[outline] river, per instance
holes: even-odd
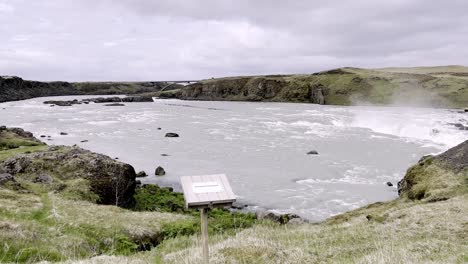
[[[282,213],[294,213],[313,221],[320,221],[330,216],[374,202],[391,200],[397,197],[396,185],[408,168],[424,155],[438,153],[467,139],[468,131],[462,131],[447,123],[467,123],[468,114],[444,109],[365,106],[356,107],[324,106],[310,104],[160,100],[150,103],[128,103],[124,106],[106,106],[102,104],[76,105],[69,107],[51,107],[42,103],[46,100],[63,100],[86,98],[90,96],[40,98],[0,104],[0,125],[23,127],[37,135],[51,135],[51,140],[43,139],[49,144],[77,145],[90,150],[108,155],[133,165],[137,171],[144,170],[151,176],[141,179],[145,183],[154,183],[179,189],[179,176],[225,173],[240,201],[260,208],[270,209]],[[167,174],[161,177],[153,176],[156,166],[164,167]],[[179,138],[164,138],[166,132],[179,133]],[[319,155],[306,155],[310,150],[316,150]],[[389,187],[385,182],[392,182],[395,186]],[[64,131],[69,135],[59,135]]]

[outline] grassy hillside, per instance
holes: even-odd
[[[460,66],[446,66],[448,67],[395,68],[377,69],[343,68],[306,75],[274,75],[220,78],[206,80],[176,91],[169,91],[160,93],[160,97],[202,100],[276,101],[285,102],[302,102],[335,105],[360,105],[367,104],[390,105],[421,106],[459,108],[468,106],[468,71],[466,67]]]
[[[210,263],[468,263],[468,141],[438,156],[423,158],[409,170],[400,185],[400,198],[389,202],[377,203],[333,217],[321,223],[293,225],[280,225],[269,222],[261,222],[252,227],[243,230],[238,229],[236,234],[215,233],[210,236]],[[78,227],[82,222],[99,230],[98,237],[106,237],[105,228],[121,230],[131,234],[136,233],[140,235],[146,232],[156,232],[160,224],[148,225],[153,216],[158,221],[172,220],[169,226],[176,226],[183,216],[164,214],[147,215],[148,218],[113,207],[106,207],[77,202],[57,200],[54,196],[18,199],[19,195],[8,192],[2,196],[14,195],[15,199],[5,198],[1,204],[7,204],[10,211],[15,211],[12,203],[34,205],[29,208],[18,207],[15,214],[44,219],[39,221],[58,221],[65,226],[70,225]],[[62,263],[201,263],[201,241],[198,235],[185,235],[181,233],[170,239],[166,239],[157,247],[151,250],[130,254],[109,250],[88,258],[89,254],[84,254],[79,257],[68,255],[71,259]],[[22,220],[6,223],[2,229],[10,230],[13,237],[24,233],[26,238],[38,228],[36,220],[26,230],[16,231]],[[63,251],[62,243],[75,243],[80,240],[72,236],[65,236],[58,242],[44,248],[53,252],[55,247]],[[47,213],[32,213],[45,207],[47,205]],[[109,222],[100,220],[108,217],[117,217]],[[49,230],[55,231],[50,225],[38,230]],[[31,241],[31,246],[38,241]]]
[[[210,238],[210,250],[211,263],[464,263],[468,262],[468,175],[467,158],[468,152],[468,141],[456,148],[437,157],[426,157],[410,169],[400,185],[401,197],[391,202],[377,203],[333,217],[322,223],[295,225],[280,225],[267,222],[258,223],[254,227],[239,231],[235,236],[215,235]],[[136,255],[124,257],[112,256],[100,256],[79,263],[149,263],[156,259],[158,263],[201,263],[201,242],[199,236],[179,236],[165,241],[154,250]]]

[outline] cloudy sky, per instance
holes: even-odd
[[[17,75],[27,79],[76,81],[83,80],[169,80],[196,79],[225,76],[282,73],[309,73],[341,66],[369,67],[468,64],[468,0],[429,1],[423,0],[245,0],[0,0],[0,75]]]

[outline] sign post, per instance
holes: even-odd
[[[201,221],[201,227],[203,250],[203,257],[204,263],[209,264],[208,231],[208,211],[210,208],[231,206],[236,199],[225,174],[218,174],[216,175],[188,176],[184,176],[180,178],[181,183],[184,195],[185,203],[186,208],[193,208],[200,209]]]

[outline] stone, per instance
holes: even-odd
[[[136,180],[136,173],[131,165],[116,161],[107,156],[82,149],[78,147],[69,147],[63,146],[59,147],[60,151],[51,151],[54,146],[45,151],[28,154],[22,154],[6,160],[0,163],[0,171],[11,174],[16,177],[16,173],[32,174],[37,181],[43,183],[49,182],[48,177],[43,175],[54,175],[55,172],[61,172],[60,175],[64,179],[86,179],[89,185],[89,190],[99,196],[98,203],[109,205],[115,205],[128,208],[132,206],[135,201],[133,196],[135,192]],[[32,162],[35,160],[41,160],[41,162]]]
[[[312,151],[307,152],[307,155],[318,155],[319,154],[316,150],[312,150]]]
[[[148,176],[145,171],[141,171],[137,173],[136,176],[138,178],[144,177]]]
[[[34,181],[35,183],[50,184],[53,182],[53,178],[50,175],[46,174],[40,174],[40,175],[36,177]]]
[[[392,187],[393,185],[394,184],[390,182],[386,182],[386,184],[387,186]]]
[[[0,131],[8,130],[7,129],[7,127],[5,126],[0,126]]]
[[[105,104],[104,106],[125,106],[125,104],[119,103],[113,103],[109,104]]]
[[[232,209],[235,209],[240,210],[245,208],[249,206],[245,204],[243,204],[241,203],[236,201],[237,202],[234,202],[231,206]]]
[[[161,154],[161,156],[166,157],[171,155],[165,154]]]
[[[12,175],[8,173],[0,173],[0,186],[3,185],[8,182],[16,182],[16,181],[13,175]]]
[[[9,128],[11,129],[6,129],[9,130],[11,132],[12,132],[18,135],[19,136],[27,138],[32,138],[30,139],[34,138],[33,134],[30,132],[24,130],[20,128]]]
[[[155,171],[155,175],[158,176],[164,176],[166,173],[164,169],[165,168],[163,168],[160,166],[158,166]]]
[[[60,132],[60,135],[68,135],[68,133],[64,132]]]
[[[163,128],[159,127],[158,126],[157,130],[161,130]]]
[[[45,138],[47,136],[45,135],[40,135],[41,138]]]
[[[89,140],[88,140],[83,140],[79,142],[84,143],[89,142]]]
[[[140,185],[143,183],[139,180],[137,180],[135,181],[136,185]]]
[[[167,133],[166,132],[165,137],[178,137],[180,136],[176,133],[171,133],[173,132],[169,133]]]
[[[0,171],[3,171],[10,174],[14,175],[18,173],[22,173],[26,171],[27,168],[31,165],[32,161],[30,157],[24,156],[15,156],[17,157],[10,158],[0,163]]]
[[[292,219],[299,218],[301,218],[297,215],[293,214],[277,214],[270,211],[258,211],[257,210],[256,215],[257,220],[268,220],[279,223],[280,224],[285,224],[292,220]]]

